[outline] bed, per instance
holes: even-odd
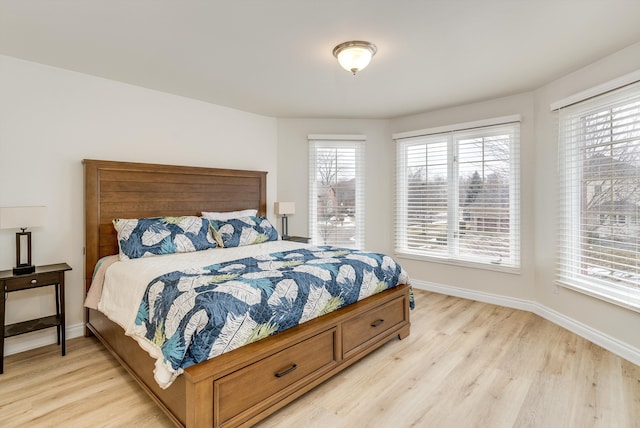
[[[86,310],[86,335],[95,335],[178,427],[222,427],[251,426],[341,371],[392,339],[409,336],[410,287],[404,283],[299,325],[186,368],[165,390],[155,381],[153,371],[155,360],[130,337],[124,334],[123,328],[96,309]],[[113,218],[145,218],[159,216],[199,216],[202,211],[233,211],[254,208],[260,216],[266,214],[266,172],[93,160],[84,160],[85,200],[85,281],[88,292],[95,266],[103,257],[119,253],[118,242],[112,222]]]

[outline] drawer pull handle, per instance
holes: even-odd
[[[29,282],[31,282],[31,284],[36,284],[37,283],[37,279],[33,279]]]
[[[285,370],[281,372],[277,373],[275,373],[275,377],[279,378],[284,376],[292,372],[296,369],[297,369],[297,364],[293,364],[292,366]]]
[[[378,319],[378,320],[370,324],[371,327],[377,327],[383,324],[384,322],[384,320],[382,319]]]

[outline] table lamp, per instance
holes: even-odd
[[[287,240],[288,236],[288,219],[287,215],[295,214],[295,202],[275,202],[275,213],[282,216],[282,238]]]
[[[13,268],[13,275],[29,274],[35,272],[35,266],[32,265],[31,248],[31,232],[26,232],[27,228],[45,226],[47,222],[47,207],[43,206],[30,206],[26,207],[0,207],[0,229],[21,229],[21,231],[16,233],[16,267]]]

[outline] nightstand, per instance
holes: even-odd
[[[1,324],[0,333],[0,374],[3,374],[4,341],[5,337],[10,337],[47,328],[57,327],[57,341],[61,348],[62,356],[66,354],[65,339],[65,309],[64,282],[65,272],[72,269],[67,263],[62,263],[36,267],[35,273],[20,275],[14,275],[12,270],[0,271],[0,285],[3,291],[0,295],[0,320]],[[5,307],[7,294],[11,292],[36,288],[46,286],[55,286],[56,314],[13,324],[5,326]]]
[[[310,239],[309,237],[293,236],[286,236],[288,237],[283,237],[282,240],[286,240],[295,242],[308,243],[309,243]]]

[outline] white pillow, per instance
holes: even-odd
[[[257,209],[246,209],[244,210],[228,212],[202,212],[202,217],[210,220],[214,220],[223,221],[244,217],[257,216]]]

